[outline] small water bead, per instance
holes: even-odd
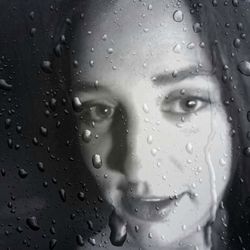
[[[243,75],[250,76],[250,62],[248,61],[241,61],[238,65],[238,69]]]
[[[108,54],[113,54],[114,50],[113,48],[108,48],[107,51]]]
[[[193,152],[193,147],[191,143],[188,143],[186,146],[186,151],[190,154],[194,153]]]
[[[18,173],[21,178],[26,178],[28,176],[28,172],[24,169],[19,169]]]
[[[91,67],[94,67],[94,62],[95,61],[91,60],[90,59],[89,64]]]
[[[82,102],[80,101],[79,97],[74,97],[72,101],[72,106],[75,112],[81,112],[83,108]]]
[[[149,113],[149,108],[147,104],[143,104],[143,110],[145,113]]]
[[[195,44],[192,42],[191,42],[187,44],[187,48],[190,49],[194,49],[195,48]]]
[[[148,233],[148,238],[152,239],[153,238],[153,234],[152,233]]]
[[[66,195],[65,188],[64,190],[63,188],[59,190],[59,194],[62,201],[65,202],[66,200]]]
[[[41,68],[45,73],[49,74],[53,72],[52,67],[52,63],[48,60],[44,60],[41,64]]]
[[[182,47],[180,44],[176,44],[173,48],[173,51],[178,54],[181,53]]]
[[[135,232],[138,232],[139,230],[139,226],[137,224],[135,227]]]
[[[38,226],[37,218],[34,216],[32,216],[26,219],[26,224],[34,231],[38,231],[40,228],[39,224]]]
[[[219,162],[221,166],[225,166],[226,164],[226,162],[224,158],[221,158],[219,161]]]
[[[197,33],[201,32],[202,28],[201,29],[201,24],[199,23],[194,23],[193,25],[193,29],[195,33]]]
[[[83,246],[84,244],[84,239],[79,233],[76,237],[77,244],[80,246]]]
[[[57,243],[57,240],[55,239],[51,239],[49,243],[49,248],[50,250],[54,249]]]
[[[153,8],[152,4],[149,4],[148,6],[148,10],[152,10]]]
[[[107,34],[105,34],[102,36],[102,40],[105,41],[107,40]]]
[[[153,148],[152,150],[151,148],[151,153],[154,157],[157,153],[157,149]]]
[[[147,138],[147,142],[148,144],[152,144],[153,140],[153,138],[150,134]]]
[[[5,79],[0,79],[0,89],[5,90],[10,90],[12,87],[12,85],[8,84]]]
[[[90,130],[86,129],[85,131],[84,129],[82,136],[82,140],[87,143],[91,141],[92,137],[92,132]]]
[[[98,154],[94,154],[92,158],[92,163],[94,167],[94,168],[98,169],[102,167],[102,160],[100,155]]]
[[[235,48],[240,48],[241,42],[242,41],[238,38],[236,38],[235,40],[234,38],[233,44]]]
[[[173,13],[173,17],[174,21],[178,22],[182,22],[184,18],[184,15],[182,11],[178,10],[177,10]]]

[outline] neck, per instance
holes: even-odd
[[[205,228],[202,230],[194,234],[179,242],[178,245],[172,248],[168,249],[170,250],[211,250],[212,246],[211,241],[211,227],[207,228]],[[167,249],[165,249],[163,250],[169,250]]]

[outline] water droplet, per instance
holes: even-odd
[[[218,4],[218,1],[216,0],[212,0],[212,4],[215,8]]]
[[[19,169],[18,173],[21,178],[26,178],[28,176],[28,172],[24,169]]]
[[[150,144],[152,144],[153,138],[151,135],[148,135],[147,139],[147,143]]]
[[[92,162],[93,166],[97,169],[101,168],[102,164],[102,160],[100,155],[98,154],[94,154],[92,158]]]
[[[5,121],[5,129],[6,129],[10,128],[12,120],[9,118],[8,117]]]
[[[148,10],[152,10],[153,8],[152,4],[149,4],[148,6]]]
[[[238,38],[236,38],[235,40],[234,38],[233,44],[235,48],[240,48],[241,42],[242,41]]]
[[[243,153],[246,157],[250,157],[250,147],[246,147],[243,151]]]
[[[33,37],[34,37],[34,36],[36,32],[36,28],[34,27],[30,29],[30,36]]]
[[[239,1],[237,0],[232,0],[232,4],[235,8],[236,7],[239,5]]]
[[[226,162],[224,158],[221,158],[219,161],[219,162],[221,166],[225,166],[226,164]]]
[[[82,136],[82,140],[87,143],[91,141],[92,137],[92,132],[90,130],[86,129],[85,131],[84,129]]]
[[[57,243],[57,240],[55,239],[51,239],[49,243],[49,248],[50,250],[54,249]]]
[[[137,224],[135,227],[135,232],[138,232],[139,230],[139,226]]]
[[[102,38],[103,41],[106,41],[107,39],[107,34],[104,34]]]
[[[85,197],[85,194],[83,192],[79,192],[77,195],[78,199],[81,201],[83,201]]]
[[[152,239],[153,238],[153,234],[152,233],[148,233],[148,238]]]
[[[176,10],[173,15],[173,17],[174,21],[178,22],[182,22],[184,18],[183,12],[179,10]]]
[[[64,189],[63,188],[59,190],[59,194],[60,196],[62,201],[65,202],[66,200],[66,193]]]
[[[193,25],[193,29],[195,33],[198,33],[202,31],[201,24],[199,23],[194,23]]]
[[[89,238],[88,241],[92,246],[95,246],[96,244],[96,240],[93,238]]]
[[[32,216],[26,219],[27,226],[28,225],[32,230],[37,231],[41,228],[40,227],[38,224],[37,219],[35,216]]]
[[[190,49],[194,49],[195,48],[195,44],[192,42],[191,42],[187,44],[187,48]]]
[[[174,52],[179,54],[180,52],[181,54],[182,46],[180,44],[176,44],[173,49]]]
[[[110,235],[110,239],[111,243],[115,246],[121,246],[123,245],[125,241],[127,236],[126,223],[123,219],[124,218],[120,217],[114,209],[109,218],[109,226],[111,231]]]
[[[42,162],[38,162],[37,165],[38,169],[42,172],[46,171],[45,170],[44,165]]]
[[[5,79],[0,79],[0,89],[5,90],[10,90],[12,87],[12,85],[8,84]]]
[[[61,57],[62,55],[62,49],[63,51],[62,46],[61,44],[57,44],[54,50],[54,52],[57,57]]]
[[[186,225],[182,225],[182,230],[185,231],[186,229]]]
[[[91,60],[90,59],[89,64],[91,67],[94,67],[94,62],[95,61]]]
[[[29,14],[30,19],[33,20],[34,20],[35,13],[33,12],[35,11],[31,11]]]
[[[52,67],[52,65],[50,61],[48,60],[44,60],[41,64],[41,69],[45,72],[43,73],[48,73],[49,74],[53,72]]]
[[[238,65],[238,70],[243,74],[247,76],[250,76],[250,62],[248,61],[241,61]]]
[[[72,101],[72,106],[75,112],[81,112],[83,108],[82,102],[80,101],[79,97],[74,97]]]
[[[149,113],[149,109],[147,104],[143,104],[143,110],[145,113]]]
[[[113,48],[108,48],[107,51],[108,54],[113,54],[114,51]]]
[[[83,238],[79,233],[76,237],[77,244],[80,246],[83,246],[84,244],[84,239]]]
[[[151,153],[154,157],[157,153],[157,149],[153,148],[152,150],[151,148]]]
[[[191,143],[188,143],[186,146],[186,151],[190,154],[194,153],[193,152],[193,147]]]
[[[46,137],[48,135],[48,131],[46,127],[41,126],[40,128],[40,132],[42,136]]]

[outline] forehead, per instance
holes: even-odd
[[[153,0],[150,3],[141,1],[123,1],[119,0],[105,8],[100,7],[98,10],[92,6],[89,7],[85,16],[84,24],[82,23],[77,26],[72,44],[72,46],[75,51],[74,59],[78,61],[81,71],[85,77],[94,80],[102,81],[106,80],[111,81],[113,76],[118,75],[127,75],[127,72],[134,72],[134,76],[141,76],[146,74],[151,75],[158,73],[163,70],[173,71],[193,65],[203,64],[207,64],[207,59],[204,50],[200,46],[201,41],[199,35],[193,32],[193,24],[194,22],[187,6],[183,4],[178,6],[169,1]],[[104,80],[103,72],[106,72]]]

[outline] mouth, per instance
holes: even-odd
[[[122,200],[122,205],[126,212],[130,215],[144,221],[151,222],[157,222],[165,220],[175,205],[175,203],[179,201],[183,196],[187,194],[187,192],[180,193],[182,194],[166,197],[134,197],[130,195],[127,194],[123,195]]]

